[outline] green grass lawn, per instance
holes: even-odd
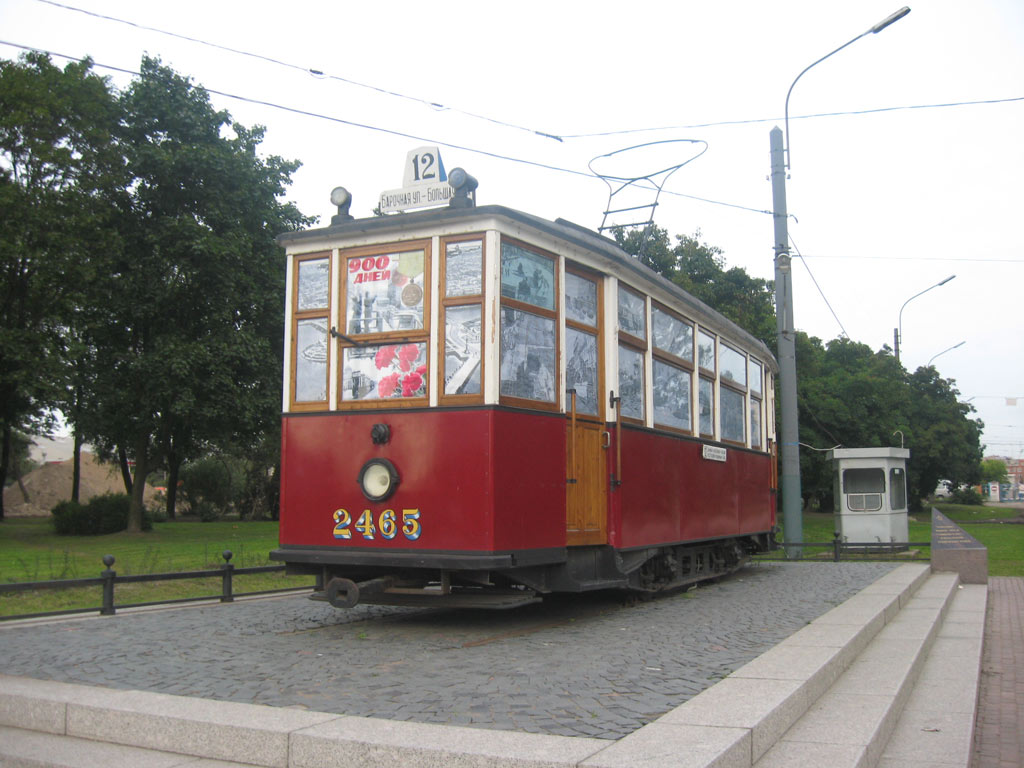
[[[934,504],[939,511],[963,527],[965,531],[982,543],[988,550],[989,574],[993,576],[1007,576],[1024,577],[1024,524],[1005,522],[1020,517],[1021,513],[1019,509],[946,504]],[[832,542],[834,528],[833,514],[805,514],[803,520],[803,542]],[[924,513],[912,514],[909,526],[909,540],[921,542],[931,541],[931,520],[930,511]],[[831,547],[811,548],[804,549],[804,555],[807,559],[828,555],[832,552]],[[919,559],[930,559],[930,547],[915,547]],[[860,556],[844,554],[842,559],[852,559]]]
[[[156,523],[152,532],[140,534],[121,533],[87,537],[67,537],[54,535],[49,518],[9,518],[0,524],[0,583],[98,577],[103,569],[102,556],[112,554],[116,559],[113,568],[121,576],[211,569],[223,564],[222,551],[231,550],[236,568],[270,565],[268,553],[277,546],[277,522],[190,522]],[[989,575],[1024,577],[1024,524],[1002,522],[1021,516],[1018,509],[937,504],[938,508],[988,548]],[[0,594],[0,616],[97,607],[102,603],[100,587]],[[120,585],[116,586],[116,605],[220,594],[220,578]],[[310,577],[287,577],[280,573],[235,576],[235,592],[259,591],[312,585]],[[831,543],[834,526],[831,514],[807,514],[803,521],[803,541]],[[910,517],[909,541],[931,541],[930,513]],[[828,557],[832,550],[831,546],[805,549],[804,558]],[[917,548],[921,560],[930,557],[930,547]]]
[[[238,568],[270,565],[268,553],[277,546],[278,524],[274,522],[155,523],[153,532],[138,534],[119,533],[101,536],[56,536],[48,518],[7,518],[0,526],[0,583],[5,583],[98,577],[105,567],[102,561],[104,554],[115,556],[114,570],[121,576],[211,569],[223,564],[222,552],[229,549],[233,554],[232,563]],[[45,590],[0,594],[0,616],[100,606],[102,600],[99,586],[66,590]],[[220,578],[118,585],[115,591],[116,605],[219,594],[221,590]],[[313,582],[309,577],[287,577],[280,573],[239,575],[234,577],[234,592],[244,592],[308,586]]]

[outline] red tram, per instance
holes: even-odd
[[[773,545],[776,511],[773,386],[774,357],[761,342],[591,230],[494,205],[478,206],[458,195],[447,207],[357,220],[339,214],[328,227],[281,235],[288,269],[283,416],[280,545],[270,556],[287,564],[289,572],[316,574],[321,596],[340,608],[369,603],[509,607],[536,600],[539,594],[617,588],[652,592],[718,576]]]

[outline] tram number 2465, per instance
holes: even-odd
[[[407,540],[416,541],[422,533],[419,509],[402,509],[400,521],[395,510],[386,509],[377,516],[376,521],[370,510],[364,510],[355,523],[347,510],[338,508],[333,514],[334,527],[333,534],[335,539],[351,540],[354,530],[367,540],[374,540],[378,535],[385,540],[393,540],[400,532]]]

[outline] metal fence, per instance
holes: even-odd
[[[808,549],[819,548],[831,552],[832,562],[840,562],[843,556],[861,559],[889,559],[908,556],[912,547],[929,548],[933,545],[931,541],[923,542],[852,542],[844,541],[837,532],[831,542],[780,542],[778,549],[774,552],[780,557],[795,557],[792,551],[799,550],[799,557]],[[914,552],[915,559],[922,560],[931,559]]]
[[[97,578],[85,578],[0,584],[0,594],[38,590],[96,586],[102,587],[102,606],[6,616],[0,617],[0,621],[98,612],[106,616],[114,615],[117,609],[203,601],[217,599],[221,602],[231,602],[237,597],[273,594],[305,589],[292,587],[280,589],[244,592],[234,592],[233,577],[238,575],[279,572],[285,571],[285,565],[278,565],[236,568],[230,561],[234,555],[229,549],[222,553],[224,564],[205,570],[123,576],[118,576],[113,569],[115,557],[109,554],[101,558],[105,568]],[[220,594],[117,605],[115,605],[115,585],[121,584],[198,579],[220,577],[222,586]]]

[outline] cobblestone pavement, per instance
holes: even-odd
[[[346,612],[297,596],[153,611],[31,625],[0,625],[0,672],[70,682],[382,718],[611,739],[620,738],[684,702],[894,568],[894,563],[800,563],[753,564],[725,579],[687,592],[631,604],[616,592],[547,599],[543,604],[507,612],[433,610],[364,606]]]
[[[1019,768],[1024,765],[1024,578],[990,577],[977,718],[974,737],[974,753],[972,767],[977,768]]]

